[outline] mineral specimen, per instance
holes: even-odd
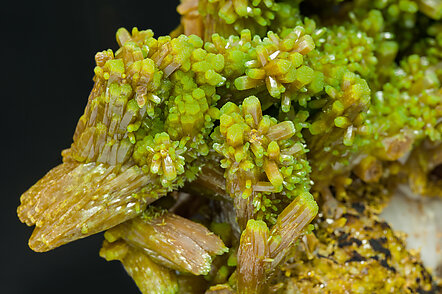
[[[105,231],[100,255],[107,260],[119,260],[143,293],[436,293],[441,285],[422,264],[417,254],[406,250],[402,238],[377,216],[399,184],[407,184],[418,195],[440,197],[442,193],[442,49],[441,34],[442,2],[435,0],[340,1],[260,0],[182,0],[177,9],[182,16],[180,26],[168,36],[155,38],[152,31],[120,28],[116,34],[119,49],[97,52],[94,83],[84,114],[79,120],[70,149],[62,151],[63,163],[51,170],[23,195],[17,212],[21,221],[35,228],[28,245],[37,252],[47,251],[72,241]]]

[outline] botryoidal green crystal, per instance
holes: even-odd
[[[346,293],[351,292],[436,293],[440,282],[425,269],[415,254],[407,251],[401,239],[377,216],[400,183],[419,195],[438,197],[442,196],[442,54],[442,3],[431,0],[340,1],[260,0],[183,0],[176,10],[182,15],[180,26],[169,35],[156,38],[151,30],[119,29],[116,34],[118,49],[99,52],[95,55],[94,84],[86,108],[77,125],[71,146],[62,152],[63,161],[23,194],[17,212],[21,221],[35,228],[28,245],[35,251],[43,252],[102,231],[105,238],[100,254],[105,260],[119,260],[143,293]]]

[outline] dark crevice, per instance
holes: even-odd
[[[442,180],[442,164],[440,164],[431,170],[428,176],[429,180],[433,182],[437,182],[441,180]]]

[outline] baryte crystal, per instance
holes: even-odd
[[[155,198],[150,196],[144,187],[148,184],[150,179],[136,166],[129,167],[124,166],[119,169],[101,164],[90,163],[84,164],[72,162],[65,162],[52,170],[21,197],[22,204],[18,209],[18,214],[21,221],[29,225],[37,225],[30,239],[29,244],[34,251],[47,251],[64,244],[105,230],[134,217],[142,212],[149,203],[153,202]]]
[[[238,251],[238,256],[237,281],[238,293],[244,294],[253,293],[265,293],[269,290],[265,289],[267,285],[265,273],[267,260],[270,256],[270,252],[268,242],[270,235],[266,224],[261,221],[256,221],[252,219],[247,222],[247,225],[241,236],[241,239]]]
[[[105,233],[106,240],[110,242],[114,242],[119,239],[123,239],[130,244],[145,251],[147,255],[158,263],[162,264],[170,268],[191,273],[196,275],[207,274],[210,269],[212,256],[223,254],[228,250],[220,239],[203,226],[181,217],[170,213],[151,213],[147,213],[140,217],[135,218],[111,229]]]

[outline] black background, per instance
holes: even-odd
[[[167,34],[179,24],[179,17],[175,10],[179,0],[111,1],[13,1],[1,5],[0,32],[1,51],[0,62],[1,82],[0,103],[1,189],[0,286],[0,293],[58,293],[140,293],[119,262],[107,262],[97,255],[103,238],[100,234],[68,244],[47,253],[36,253],[28,248],[27,243],[32,230],[18,220],[16,213],[20,195],[53,167],[61,163],[61,150],[70,146],[75,126],[85,107],[92,83],[95,53],[109,48],[116,50],[115,32],[120,27],[145,29],[152,28],[157,36]]]

